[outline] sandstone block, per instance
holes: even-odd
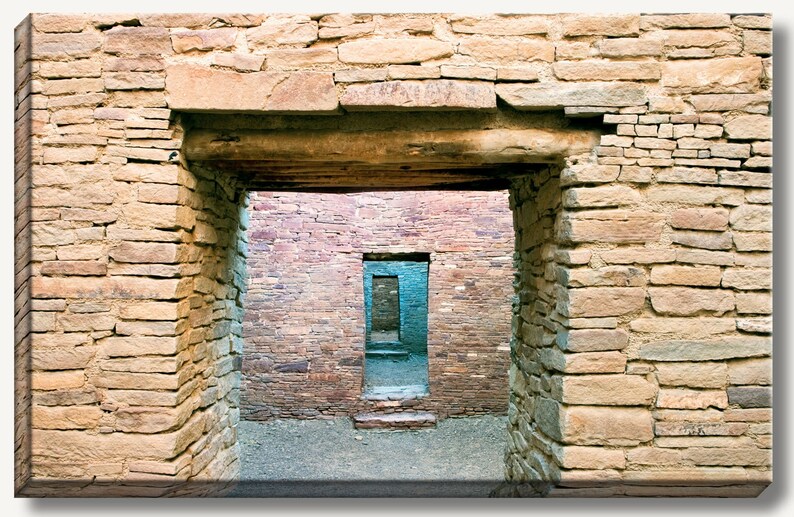
[[[639,34],[640,20],[639,15],[587,15],[577,14],[566,18],[563,22],[563,34],[566,36],[581,36],[590,35],[613,36],[635,36]]]
[[[573,188],[566,191],[563,195],[563,206],[575,208],[584,207],[610,207],[636,204],[640,202],[641,198],[637,190],[623,186],[605,186],[601,187],[581,188]]]
[[[762,71],[760,58],[750,57],[729,58],[702,60],[691,60],[669,61],[662,64],[661,81],[662,86],[672,91],[682,93],[751,93],[758,89]]]
[[[713,157],[734,158],[742,159],[750,157],[750,144],[715,143],[710,145],[709,149],[711,154]]]
[[[419,63],[452,55],[454,50],[450,43],[424,38],[394,38],[393,39],[361,40],[341,43],[338,48],[339,60],[345,63],[366,64],[396,64]]]
[[[686,14],[665,14],[643,15],[640,22],[642,30],[677,28],[708,28],[729,27],[731,24],[731,18],[729,14],[711,13],[690,13]]]
[[[75,388],[79,388],[83,386],[85,382],[85,373],[81,368],[74,370],[48,371],[32,371],[30,375],[31,383],[31,389],[47,391]]]
[[[403,109],[480,109],[495,110],[496,100],[492,84],[478,81],[465,81],[441,79],[422,81],[408,80],[366,84],[353,84],[348,86],[340,101],[341,105],[350,110],[370,109],[374,108],[394,110]]]
[[[178,245],[169,243],[124,242],[110,250],[109,255],[115,262],[138,263],[175,263],[183,260],[184,254]]]
[[[656,407],[662,408],[685,409],[705,409],[709,407],[714,407],[720,409],[726,408],[728,404],[728,397],[725,391],[721,390],[698,390],[676,389],[660,389],[656,403]]]
[[[727,396],[731,405],[735,404],[743,408],[765,408],[772,407],[772,388],[768,387],[729,387],[727,390]]]
[[[769,385],[772,381],[772,364],[771,359],[745,359],[747,360],[730,361],[728,364],[728,377],[731,385]]]
[[[106,90],[162,90],[165,85],[165,78],[160,74],[149,72],[108,72],[104,74],[104,84]]]
[[[647,191],[648,200],[657,202],[670,203],[679,203],[693,205],[706,205],[719,204],[731,206],[738,206],[744,203],[744,195],[742,189],[718,187],[684,186],[673,186],[661,185],[650,187]]]
[[[772,50],[773,40],[771,31],[759,30],[747,30],[742,32],[743,46],[744,50],[749,53],[759,55],[772,55]]]
[[[454,16],[449,19],[453,31],[458,33],[495,35],[500,36],[516,36],[532,34],[546,34],[548,30],[548,18],[544,16],[510,15],[494,15],[490,16]]]
[[[767,290],[772,288],[772,271],[768,269],[727,268],[723,274],[722,283],[722,287],[732,287],[736,289],[747,290]]]
[[[564,186],[583,183],[605,183],[615,181],[620,173],[620,166],[610,165],[576,164],[567,167],[562,170],[560,177],[560,184]]]
[[[328,113],[337,111],[338,104],[332,72],[262,72],[242,73],[226,70],[217,70],[191,65],[174,65],[167,70],[166,81],[166,97],[170,108],[188,111],[224,110],[228,111]],[[228,95],[216,95],[218,91],[230,92]]]
[[[169,54],[173,52],[168,28],[160,27],[134,27],[116,26],[104,32],[105,38],[103,49],[106,53],[115,54],[135,54],[136,56],[154,54]]]
[[[735,232],[733,235],[735,247],[739,251],[772,251],[772,233],[768,231],[766,232]]]
[[[563,214],[559,219],[559,225],[556,233],[562,241],[579,242],[641,243],[659,240],[664,224],[665,215],[661,214],[638,210],[633,211],[625,210],[593,210]]]
[[[33,406],[31,416],[31,424],[33,428],[40,429],[87,429],[96,427],[99,423],[102,412],[98,406],[45,407],[41,406]]]
[[[593,60],[585,60],[583,61],[559,61],[553,64],[554,75],[559,79],[569,81],[597,81],[614,80],[637,81],[656,81],[660,79],[661,75],[659,63],[638,61],[630,62],[620,62]]]
[[[366,69],[359,69],[339,70],[334,73],[334,78],[337,83],[372,82],[383,81],[387,79],[387,68],[368,68]]]
[[[157,300],[177,298],[185,295],[187,284],[178,279],[169,279],[93,277],[78,278],[58,277],[33,277],[30,295],[34,298],[97,298],[126,299],[150,299]]]
[[[620,408],[585,406],[564,406],[552,400],[542,398],[537,401],[535,412],[535,420],[543,431],[553,438],[567,444],[584,445],[622,445],[631,446],[653,439],[653,425],[650,411],[645,409],[624,407]]]
[[[724,127],[725,133],[728,139],[737,140],[768,140],[772,138],[772,118],[762,115],[744,115],[735,118],[727,122]]]
[[[666,317],[664,318],[640,318],[632,320],[629,325],[632,331],[640,333],[663,334],[680,334],[689,337],[697,338],[710,337],[716,334],[732,333],[735,328],[730,318],[708,318],[704,317],[692,318],[676,318]]]
[[[538,80],[538,72],[532,69],[521,67],[499,67],[497,70],[496,80],[508,82],[510,81],[529,82],[533,82]]]
[[[637,287],[622,288],[618,287],[600,287],[592,288],[567,289],[565,297],[558,300],[557,307],[561,314],[571,317],[590,317],[617,316],[633,312],[642,308],[645,300],[645,289]]]
[[[672,242],[690,247],[712,250],[731,250],[733,242],[732,233],[728,232],[719,233],[698,231],[675,231],[672,236]]]
[[[266,55],[268,69],[297,69],[322,64],[329,64],[337,62],[337,52],[336,48],[306,48],[304,49],[276,49],[268,51]]]
[[[101,62],[91,59],[72,60],[67,62],[47,61],[40,63],[39,74],[41,77],[50,79],[67,78],[100,77],[102,70]]]
[[[731,210],[730,219],[730,224],[733,229],[744,231],[763,231],[768,232],[772,230],[772,207],[767,205],[743,205]]]
[[[720,285],[721,277],[721,271],[719,267],[703,266],[696,267],[682,266],[665,265],[661,266],[653,266],[650,278],[652,284],[684,285],[697,286],[716,286]]]
[[[107,264],[102,262],[88,261],[46,261],[42,263],[40,271],[43,276],[65,276],[69,275],[84,276],[104,276],[107,272]]]
[[[771,465],[772,459],[771,450],[754,448],[728,448],[724,449],[704,448],[690,448],[685,453],[685,457],[697,465],[719,465],[764,466]]]
[[[727,230],[728,224],[728,210],[721,208],[688,208],[675,210],[672,214],[670,224],[674,228],[701,230],[722,231]]]
[[[306,47],[318,39],[318,24],[306,15],[275,15],[267,18],[261,25],[247,29],[245,34],[249,46],[253,49],[269,48],[283,46]]]
[[[772,314],[772,296],[768,293],[736,293],[736,309],[739,314]]]
[[[566,354],[556,348],[544,348],[541,352],[541,361],[545,367],[558,371],[571,374],[592,373],[624,373],[626,365],[626,355],[618,351],[576,353],[572,354]]]
[[[599,50],[602,56],[607,57],[624,57],[647,56],[659,56],[662,52],[662,42],[657,39],[619,38],[610,38],[599,41]]]
[[[700,112],[721,112],[737,110],[755,113],[765,114],[769,112],[769,105],[771,101],[771,96],[767,93],[753,93],[751,94],[718,94],[692,95],[689,100],[695,108]]]
[[[178,31],[171,34],[171,40],[174,51],[178,53],[182,53],[194,50],[204,51],[229,49],[234,46],[237,35],[237,29],[233,28],[217,28],[219,29]]]
[[[683,287],[651,287],[649,290],[651,305],[656,312],[667,315],[682,316],[694,315],[702,311],[706,311],[721,315],[734,309],[735,304],[733,292],[719,289],[703,289]]]
[[[127,224],[133,226],[138,226],[148,228],[172,229],[179,228],[189,229],[193,227],[195,223],[195,214],[193,210],[187,207],[177,205],[163,204],[137,203],[128,203],[122,207],[122,214]]]
[[[31,367],[35,370],[78,370],[86,367],[93,358],[98,347],[90,346],[82,346],[68,347],[64,346],[63,348],[47,347],[49,348],[37,347],[33,348],[31,356],[32,358]]]
[[[84,163],[96,161],[97,155],[97,148],[93,146],[78,146],[74,147],[45,147],[43,157],[43,163],[52,164],[72,162],[77,163]]]
[[[623,451],[598,447],[570,446],[560,446],[556,444],[552,446],[552,455],[562,468],[581,469],[599,469],[616,468],[621,469],[625,468],[625,457]]]
[[[656,387],[638,375],[622,375],[603,374],[595,375],[557,376],[552,378],[551,393],[554,398],[566,404],[621,406],[647,405],[656,397]]]
[[[49,60],[65,60],[89,57],[101,47],[101,39],[98,35],[91,33],[40,34],[34,33],[31,36],[31,58],[44,61]]]
[[[771,339],[759,336],[741,336],[739,337],[726,337],[709,340],[675,340],[650,342],[640,346],[639,357],[646,360],[657,361],[714,361],[727,359],[768,356],[771,352]]]
[[[601,252],[600,256],[606,263],[621,264],[642,264],[665,263],[674,262],[676,259],[676,250],[667,249],[630,248],[620,248]]]
[[[736,320],[736,328],[739,330],[752,333],[757,333],[768,334],[772,333],[772,320],[770,316],[765,318],[744,318]]]
[[[577,329],[579,330],[560,331],[557,336],[557,344],[563,351],[574,352],[589,352],[615,350],[623,350],[628,344],[629,338],[628,334],[625,330],[619,329],[612,330],[606,329]]]
[[[88,23],[90,17],[83,15],[72,15],[59,13],[57,14],[42,14],[36,13],[31,15],[31,24],[38,32],[53,33],[78,33],[82,31]]]
[[[626,458],[629,464],[634,465],[652,465],[654,466],[680,464],[682,458],[680,452],[667,449],[663,449],[655,447],[638,447],[627,451]]]
[[[528,39],[515,40],[503,38],[472,36],[461,40],[456,53],[475,59],[479,63],[524,63],[536,61],[545,62],[550,62],[554,61],[555,49],[553,43],[544,40]]]
[[[599,286],[622,287],[641,287],[646,285],[646,281],[644,271],[638,268],[619,266],[608,266],[597,269],[581,268],[572,269],[559,268],[559,279],[562,284],[571,287],[584,287]]]
[[[707,363],[660,363],[656,364],[656,376],[659,384],[663,386],[684,386],[694,388],[722,388],[726,386],[728,368],[725,363]]]
[[[240,71],[257,71],[261,70],[266,56],[256,55],[252,55],[241,53],[217,53],[213,55],[213,65],[223,67],[233,68]]]
[[[440,76],[445,78],[466,79],[493,81],[497,80],[497,69],[489,67],[441,65],[440,70]]]
[[[607,83],[585,83],[571,84],[543,83],[533,84],[496,84],[496,92],[499,97],[510,105],[519,110],[537,110],[578,106],[632,106],[644,104],[647,99],[644,86],[633,84]]]

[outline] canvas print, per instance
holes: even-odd
[[[15,302],[15,494],[19,497],[756,497],[772,482],[772,15],[765,14],[693,13],[428,14],[38,13],[22,19],[15,32]]]

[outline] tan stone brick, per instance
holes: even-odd
[[[566,213],[560,218],[557,233],[561,240],[573,242],[595,242],[632,243],[654,241],[659,240],[664,224],[665,215],[646,211],[610,210],[591,210],[572,213]]]
[[[728,406],[728,398],[726,392],[722,390],[698,390],[676,389],[660,389],[658,397],[656,401],[656,407],[663,408],[686,409],[704,409],[709,407],[713,407],[723,409]]]
[[[190,359],[185,351],[178,356],[166,357],[135,357],[125,358],[105,359],[98,361],[99,367],[104,371],[124,372],[133,373],[176,373],[185,362]]]
[[[642,85],[631,84],[596,82],[565,84],[542,83],[534,84],[496,84],[496,94],[510,105],[519,110],[532,110],[581,106],[632,106],[646,103],[646,90]]]
[[[601,35],[604,36],[635,36],[639,34],[640,19],[639,15],[586,15],[578,14],[566,17],[563,21],[563,35],[568,36]]]
[[[738,54],[741,50],[741,44],[738,37],[727,31],[705,30],[689,30],[673,30],[661,31],[659,34],[667,47],[689,48],[696,47],[707,49],[707,53],[672,53],[677,57],[721,56]]]
[[[747,360],[731,361],[728,364],[728,376],[731,385],[770,385],[772,382],[772,363],[771,359],[745,359]]]
[[[736,320],[736,326],[738,330],[754,333],[763,333],[768,334],[772,332],[772,321],[771,317],[766,317],[764,318],[744,318]]]
[[[703,230],[723,231],[727,229],[729,211],[723,208],[688,208],[675,210],[671,217],[671,226],[675,228],[679,228]]]
[[[563,195],[563,206],[570,207],[606,207],[632,205],[639,203],[641,198],[638,191],[629,187],[619,186],[605,186],[601,187],[581,188],[575,188],[567,190]]]
[[[772,31],[756,30],[745,30],[742,34],[743,45],[745,52],[760,55],[772,55]]]
[[[739,436],[743,434],[747,431],[748,425],[744,423],[727,423],[705,422],[656,422],[654,426],[656,436]]]
[[[242,53],[214,53],[212,65],[233,68],[240,71],[257,71],[261,70],[265,60],[265,56],[261,55],[253,55]]]
[[[534,34],[547,34],[549,26],[549,19],[544,16],[520,15],[492,15],[488,16],[452,16],[449,20],[453,31],[458,33],[496,35],[501,36],[516,36]]]
[[[31,57],[42,61],[51,60],[59,60],[61,61],[79,58],[91,57],[93,53],[99,49],[101,44],[101,39],[98,35],[91,33],[40,34],[34,33],[31,34]]]
[[[773,128],[772,118],[762,115],[745,115],[734,118],[727,122],[724,127],[727,138],[734,140],[768,140],[772,138],[772,126]]]
[[[175,244],[169,243],[150,243],[124,242],[109,251],[109,257],[118,262],[137,263],[175,263],[184,259],[184,249]]]
[[[32,351],[31,357],[32,357],[31,367],[35,370],[57,370],[78,369],[85,368],[93,358],[96,352],[97,348],[92,346],[78,346],[70,347],[64,342],[61,347],[46,347],[36,346]]]
[[[340,99],[340,104],[348,110],[361,110],[375,107],[392,109],[481,109],[494,110],[497,105],[492,83],[440,79],[436,80],[416,81],[412,80],[365,84],[351,84]]]
[[[750,155],[750,144],[740,144],[718,143],[714,143],[709,148],[712,156],[716,157],[733,158],[748,158]]]
[[[764,29],[772,29],[772,18],[768,15],[737,15],[732,18],[733,24],[741,28]]]
[[[693,338],[710,337],[716,334],[732,333],[735,329],[732,319],[728,318],[668,318],[641,318],[635,319],[630,322],[630,328],[633,332],[657,334],[678,334]]]
[[[669,61],[662,64],[661,84],[672,91],[684,93],[751,93],[758,89],[760,79],[762,71],[760,58],[742,57],[691,61],[693,60]]]
[[[687,361],[710,361],[737,358],[768,356],[771,351],[771,339],[764,336],[729,336],[717,339],[707,340],[677,340],[657,341],[644,344],[640,346],[639,355],[641,359],[656,361],[670,361],[674,362]]]
[[[194,50],[204,51],[215,50],[224,50],[229,49],[234,46],[238,31],[234,28],[217,28],[219,29],[178,31],[174,32],[170,35],[173,48],[175,52],[180,53],[188,52]]]
[[[545,62],[553,62],[555,53],[554,44],[545,40],[537,39],[523,39],[471,36],[462,39],[456,53],[473,58],[479,63],[524,63],[536,61]]]
[[[65,276],[69,275],[84,276],[103,276],[107,274],[107,264],[103,262],[89,261],[46,261],[42,263],[40,271],[43,276]]]
[[[771,451],[766,449],[748,448],[717,449],[711,448],[690,448],[684,453],[686,458],[697,465],[717,465],[766,466],[771,465],[772,461],[772,456]]]
[[[80,245],[60,246],[56,251],[59,260],[68,261],[78,261],[100,259],[107,257],[107,252],[105,246],[101,244],[82,244]]]
[[[539,77],[537,71],[529,68],[521,67],[499,67],[497,70],[496,81],[511,81],[532,82],[537,81]]]
[[[556,60],[570,60],[585,59],[591,57],[594,50],[589,42],[570,42],[565,41],[561,42],[556,42],[555,55]]]
[[[73,370],[51,371],[46,372],[38,371],[32,371],[30,375],[31,381],[31,389],[36,390],[42,390],[46,391],[81,387],[85,382],[85,375],[83,369]]]
[[[97,147],[91,146],[78,146],[74,147],[45,147],[43,157],[43,163],[52,164],[72,162],[80,163],[93,162],[97,159],[98,153]]]
[[[184,296],[188,284],[178,279],[119,278],[101,278],[95,277],[75,278],[33,277],[30,295],[35,298],[100,298],[123,299],[169,299]]]
[[[647,191],[647,196],[650,201],[669,203],[678,203],[694,205],[702,205],[721,204],[731,206],[737,206],[744,203],[743,199],[744,195],[742,190],[734,188],[716,187],[684,186],[672,186],[663,185],[659,186],[652,186]]]
[[[497,69],[490,67],[468,66],[440,65],[440,76],[445,78],[470,79],[493,81],[497,80]]]
[[[625,468],[625,457],[622,450],[610,449],[599,447],[569,446],[561,446],[554,444],[552,447],[552,453],[554,458],[562,468],[589,469],[599,469],[614,468],[621,469]]]
[[[316,65],[338,63],[337,48],[330,48],[322,47],[320,48],[292,49],[279,49],[269,50],[265,55],[268,69],[299,69]]]
[[[657,39],[619,38],[610,38],[600,41],[598,45],[601,55],[605,57],[623,57],[646,56],[659,56],[662,52],[662,42]]]
[[[38,32],[53,33],[78,33],[82,31],[88,23],[90,17],[80,14],[67,14],[59,13],[55,14],[35,13],[31,15],[31,24]]]
[[[653,447],[637,447],[626,452],[626,460],[629,465],[650,465],[655,466],[681,464],[682,454],[678,451]]]
[[[556,348],[544,348],[541,353],[541,362],[548,368],[562,372],[571,374],[592,373],[624,373],[627,359],[625,354],[617,351],[597,352],[590,352],[570,354],[565,354]]]
[[[772,273],[770,269],[727,268],[723,274],[722,283],[722,287],[732,287],[736,289],[747,290],[767,290],[772,288]]]
[[[623,315],[638,310],[644,305],[645,297],[645,289],[636,287],[621,288],[617,287],[600,287],[592,288],[567,289],[564,298],[558,299],[557,306],[560,313],[570,317],[594,317]]]
[[[389,65],[387,69],[388,71],[388,79],[436,79],[441,77],[440,68],[434,66],[412,65]]]
[[[725,436],[675,436],[671,437],[659,437],[655,438],[654,443],[657,447],[685,449],[691,447],[713,447],[717,448],[746,447],[752,446],[752,441],[749,437]]]
[[[142,355],[172,355],[178,353],[187,346],[185,338],[180,336],[174,337],[162,337],[137,336],[133,337],[109,337],[102,339],[99,343],[102,348],[103,353],[110,357],[126,357]]]
[[[105,52],[113,54],[133,54],[137,56],[151,54],[169,54],[173,52],[168,29],[161,27],[132,27],[116,26],[104,32],[105,42],[103,48]]]
[[[250,48],[258,49],[282,46],[306,47],[318,39],[318,24],[307,15],[289,15],[285,14],[271,16],[265,19],[264,23],[259,26],[247,29],[245,33]]]
[[[658,363],[656,366],[656,376],[660,385],[667,386],[685,386],[693,388],[722,388],[726,386],[727,382],[727,366],[723,363]]]
[[[683,285],[698,286],[719,286],[721,278],[721,270],[719,267],[703,266],[695,267],[666,265],[664,266],[654,266],[651,271],[650,280],[653,284]]]
[[[561,332],[558,333],[557,340],[558,345],[562,350],[572,352],[588,352],[614,350],[622,350],[627,346],[629,337],[626,331],[621,329],[612,330],[604,329],[580,329]]]
[[[763,205],[743,205],[731,210],[730,219],[731,227],[737,230],[746,231],[772,231],[772,207]]]
[[[104,86],[106,90],[162,90],[165,85],[165,78],[162,74],[150,72],[106,72],[104,75]]]
[[[77,93],[99,92],[103,90],[103,82],[101,78],[72,78],[66,79],[51,80],[44,82],[43,91],[44,95],[57,95]],[[84,109],[88,112],[88,107]]]
[[[614,250],[602,251],[599,256],[607,263],[628,264],[648,264],[674,262],[676,259],[676,251],[668,249],[632,248],[619,248]]]
[[[96,427],[98,424],[103,411],[97,406],[46,407],[40,406],[34,406],[32,409],[31,420],[33,428],[40,429],[87,429]]]
[[[620,172],[620,167],[611,165],[576,164],[565,168],[561,171],[560,184],[564,186],[581,183],[604,183],[611,182],[617,179]]]
[[[592,253],[590,250],[582,249],[576,250],[558,250],[555,254],[555,261],[570,265],[576,265],[587,264],[590,260]]]
[[[703,289],[683,287],[650,287],[649,292],[652,307],[657,312],[661,314],[680,316],[694,315],[702,311],[706,311],[721,315],[735,308],[734,295],[732,291],[716,289]]]
[[[687,14],[665,14],[643,15],[641,18],[640,25],[643,30],[677,28],[708,28],[729,27],[731,23],[731,18],[729,14],[713,13],[689,13]]]
[[[661,78],[660,65],[654,62],[619,62],[595,60],[586,60],[584,61],[559,61],[553,64],[553,72],[558,79],[569,81],[594,81],[615,80],[638,81],[655,81]]]
[[[739,314],[772,314],[772,296],[768,293],[736,293],[736,309]]]
[[[769,408],[757,408],[753,409],[727,409],[724,413],[725,420],[728,422],[771,422],[773,409]]]
[[[99,315],[94,313],[87,313],[83,314],[58,314],[58,324],[63,330],[68,332],[79,331],[90,331],[113,330],[116,322],[116,318],[109,314],[103,314]]]
[[[542,398],[537,401],[535,412],[535,420],[543,431],[553,438],[567,444],[586,445],[634,445],[653,439],[653,425],[650,411],[640,408],[624,408],[577,406],[564,406],[552,400]]]
[[[593,405],[617,405],[622,406],[647,405],[656,397],[656,387],[638,375],[622,375],[601,374],[596,375],[557,376],[552,378],[551,393],[554,398],[566,404]],[[727,395],[725,398],[727,406]]]
[[[125,432],[145,433],[149,434],[165,432],[175,429],[186,421],[197,404],[192,400],[188,400],[176,408],[150,407],[135,406],[119,409],[116,413],[116,429]]]
[[[195,213],[191,208],[174,205],[168,205],[141,203],[128,203],[122,207],[122,214],[127,224],[147,228],[160,228],[164,229],[181,228],[189,229],[193,227],[195,223]]]
[[[772,233],[767,231],[767,232],[733,232],[734,245],[738,251],[772,251]]]
[[[608,286],[621,287],[640,287],[646,285],[646,281],[644,271],[638,268],[618,266],[607,266],[605,267],[596,269],[582,268],[571,269],[561,268],[559,271],[559,277],[561,284],[573,287]]]
[[[341,43],[338,48],[339,60],[345,63],[370,64],[390,64],[415,63],[432,60],[452,55],[453,49],[449,43],[423,38],[396,38],[394,39],[372,40],[364,40]]]
[[[50,79],[69,78],[100,77],[102,72],[101,63],[93,59],[82,59],[78,60],[71,60],[67,62],[51,61],[45,61],[40,63],[38,73],[41,77]]]
[[[179,335],[187,329],[187,324],[184,320],[178,323],[171,321],[121,321],[117,323],[115,331],[117,335],[137,335],[160,336],[172,336]]]

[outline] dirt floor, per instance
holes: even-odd
[[[266,423],[241,421],[237,430],[242,458],[241,481],[229,497],[486,497],[503,479],[504,452],[506,441],[506,417],[483,416],[445,419],[435,429],[411,431],[356,430],[348,417],[329,420],[274,420]]]

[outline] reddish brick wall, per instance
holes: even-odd
[[[430,252],[428,338],[430,396],[409,402],[411,409],[431,410],[440,417],[457,414],[506,413],[508,396],[507,379],[511,325],[513,230],[507,192],[391,192],[350,195],[332,194],[252,193],[249,211],[249,288],[245,304],[243,377],[241,406],[243,418],[302,417],[349,414],[375,406],[400,411],[400,403],[361,401],[364,341],[363,253]]]

